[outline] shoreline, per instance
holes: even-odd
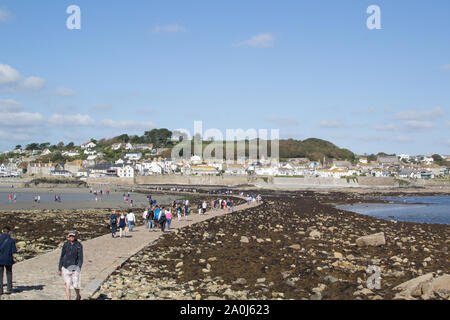
[[[256,209],[249,209],[234,215],[215,218],[207,223],[196,224],[176,234],[166,235],[155,245],[148,246],[127,261],[110,276],[100,291],[99,299],[115,300],[218,299],[244,300],[256,299],[367,300],[394,299],[396,294],[394,286],[430,272],[441,273],[448,269],[448,249],[447,240],[450,235],[450,225],[433,225],[407,222],[392,222],[334,208],[321,202],[326,196],[307,191],[280,195],[262,194],[264,204]],[[358,247],[354,241],[359,237],[384,231],[387,244],[377,247]],[[368,265],[381,266],[383,284],[381,290],[369,290],[365,285],[369,275],[366,271]],[[345,194],[344,202],[356,199]],[[151,267],[153,272],[144,271]],[[339,198],[342,194],[333,196]]]

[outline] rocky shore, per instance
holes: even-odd
[[[98,299],[250,299],[392,299],[396,298],[417,299],[449,299],[448,289],[442,282],[448,281],[449,266],[448,251],[450,239],[450,225],[432,225],[381,220],[337,209],[325,203],[350,203],[364,200],[361,195],[344,193],[282,192],[267,192],[263,194],[264,204],[259,207],[219,217],[163,236],[156,244],[149,246],[133,257],[111,275],[94,297]],[[420,276],[427,279],[428,287],[422,284],[403,296],[399,294],[402,288],[395,287]],[[380,289],[368,286],[367,282],[373,274],[367,272],[370,266],[380,269]],[[433,279],[438,279],[440,291],[435,293],[429,285]],[[360,237],[376,234],[379,239],[373,243]]]
[[[19,262],[53,250],[62,246],[67,239],[67,233],[71,230],[78,230],[80,241],[85,241],[110,233],[109,225],[111,212],[115,210],[120,213],[123,212],[126,214],[128,209],[115,209],[106,207],[103,209],[44,209],[22,210],[8,210],[0,211],[0,228],[4,226],[10,226],[12,229],[12,236],[16,243],[18,252],[15,256],[15,261]],[[190,199],[192,212],[197,212],[197,205],[205,200],[209,201],[216,198],[206,195],[194,194],[187,197]],[[143,225],[142,213],[145,209],[143,207],[132,209],[137,219],[137,225]],[[172,199],[180,199],[180,195],[175,194]],[[244,201],[239,199],[234,201],[237,203],[243,203]]]

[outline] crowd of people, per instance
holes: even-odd
[[[76,293],[76,299],[81,300],[80,291],[81,287],[80,283],[81,269],[83,262],[83,245],[77,240],[78,234],[76,231],[70,231],[68,235],[68,239],[63,245],[58,267],[58,273],[64,280],[66,287],[66,295],[68,300],[70,300],[70,291],[74,289]],[[192,213],[190,207],[191,205],[189,199],[183,200],[176,200],[167,206],[163,206],[157,205],[150,195],[148,197],[149,205],[143,213],[142,217],[149,232],[154,232],[160,229],[163,233],[172,228],[172,222],[175,214],[179,222],[187,217]],[[7,294],[12,293],[12,276],[13,254],[17,253],[15,242],[11,237],[11,229],[6,226],[0,236],[0,295],[3,295],[3,275],[6,270],[7,284]],[[123,211],[119,214],[117,210],[113,211],[110,217],[110,227],[113,239],[119,232],[119,238],[128,237],[134,230],[137,220],[132,208],[132,203],[129,192],[123,194],[124,200],[130,202],[130,207],[126,215]],[[198,214],[201,215],[207,214],[208,209],[214,212],[227,210],[233,212],[235,205],[234,200],[219,198],[208,201],[204,200],[197,203]],[[245,198],[243,192],[239,195],[246,200],[248,204],[262,202],[261,195],[249,194]],[[35,202],[40,202],[40,196],[36,195]],[[56,195],[54,201],[61,201],[61,198]],[[16,199],[10,195],[11,202]],[[225,194],[228,195],[233,194],[230,192]],[[106,194],[109,195],[109,189]],[[100,191],[100,195],[104,193]]]

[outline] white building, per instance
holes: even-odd
[[[73,177],[73,175],[70,171],[64,170],[53,170],[51,171],[50,172],[50,176],[59,177],[64,177],[68,178],[69,177]]]
[[[117,167],[117,176],[121,178],[134,178],[135,174],[135,172],[134,168],[130,165],[122,165],[124,166]]]
[[[126,159],[131,160],[137,161],[141,159],[142,157],[142,153],[140,152],[130,152],[132,153],[127,153],[125,156]]]
[[[85,150],[86,149],[91,149],[96,147],[96,144],[92,142],[89,142],[85,143],[81,145],[81,149]]]
[[[228,164],[227,167],[226,171],[225,169],[225,174],[230,175],[247,175],[247,173],[243,165],[237,164]]]

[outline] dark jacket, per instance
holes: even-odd
[[[76,240],[73,244],[68,240],[63,246],[59,263],[58,271],[61,271],[62,267],[67,268],[71,266],[77,266],[81,269],[83,262],[83,248],[80,242]]]
[[[9,266],[13,265],[13,254],[18,252],[15,243],[15,241],[11,238],[9,234],[5,233],[4,233],[0,235],[0,265],[4,265]]]

